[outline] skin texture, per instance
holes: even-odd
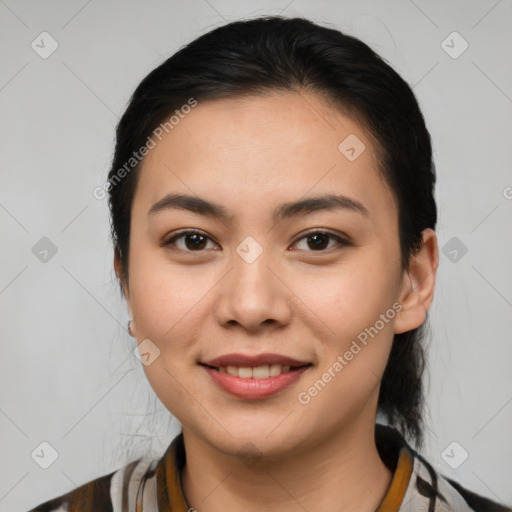
[[[187,500],[198,512],[278,510],[282,511],[315,510],[374,511],[388,488],[392,475],[379,458],[373,439],[379,386],[395,333],[405,332],[423,324],[433,296],[439,252],[434,231],[425,229],[423,247],[411,261],[409,273],[401,270],[396,199],[377,170],[375,146],[363,127],[312,93],[277,93],[200,103],[145,157],[132,208],[129,271],[129,287],[125,291],[137,343],[149,338],[160,350],[160,356],[143,369],[158,398],[182,422],[187,459],[182,482]],[[254,400],[237,398],[219,389],[199,362],[233,352],[254,355],[271,351],[314,364],[292,386],[269,398]],[[280,204],[326,193],[342,194],[362,202],[369,212],[368,218],[349,209],[316,212],[274,223],[270,214]],[[298,394],[313,385],[349,348],[353,340],[395,304],[403,307],[308,404],[299,403]],[[223,205],[233,217],[224,221],[177,209],[146,215],[151,206],[170,192],[194,195]],[[159,245],[184,228],[201,230],[208,237],[199,250],[185,236],[166,247]],[[352,162],[337,147],[351,133],[365,143],[365,150]],[[254,262],[248,264],[235,250],[250,235],[264,250]],[[333,238],[322,238],[324,245],[319,249],[304,235],[326,230],[351,242],[343,246]],[[255,457],[251,465],[240,454]],[[120,277],[120,261],[115,260],[116,273]]]

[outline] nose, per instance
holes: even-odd
[[[239,326],[254,333],[262,329],[274,330],[290,323],[292,313],[291,306],[292,292],[285,282],[277,262],[271,256],[268,251],[264,251],[255,259],[245,257],[244,252],[240,251],[233,254],[231,269],[219,285],[217,303],[215,309],[218,322],[225,327]]]

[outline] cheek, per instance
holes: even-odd
[[[339,415],[352,416],[371,397],[377,398],[380,380],[384,372],[394,337],[394,319],[396,315],[396,305],[394,293],[395,287],[394,274],[375,267],[336,273],[328,279],[317,281],[321,286],[314,287],[314,293],[309,289],[308,304],[322,321],[317,323],[329,326],[329,332],[322,336],[319,351],[320,364],[318,370],[309,382],[304,383],[300,403],[311,403],[311,410],[325,411],[325,429],[339,421]]]
[[[198,267],[191,265],[181,265],[173,264],[162,255],[161,249],[155,249],[147,248],[135,248],[131,254],[130,267],[130,287],[131,307],[137,327],[138,335],[163,341],[177,338],[176,333],[188,320],[214,283],[214,276],[204,271],[199,274]]]
[[[360,257],[345,262],[329,271],[325,269],[312,273],[303,274],[295,282],[293,289],[297,296],[302,298],[307,305],[325,325],[328,335],[328,339],[336,342],[353,338],[366,328],[374,325],[377,320],[391,308],[396,296],[397,288],[397,275],[395,271],[383,262],[390,261],[376,252],[373,256],[370,250],[364,254],[360,250]],[[387,322],[385,330],[392,328]]]
[[[150,385],[167,408],[184,420],[194,414],[189,395],[184,388],[197,394],[198,390],[190,389],[190,373],[196,370],[194,340],[201,339],[201,323],[196,317],[202,311],[203,303],[200,298],[205,296],[212,285],[207,279],[199,279],[191,280],[192,266],[182,272],[160,260],[151,262],[146,258],[142,264],[142,253],[133,257],[133,275],[130,282],[131,306],[137,329],[138,342],[148,339],[157,347],[158,355],[150,365],[143,365],[143,369]]]

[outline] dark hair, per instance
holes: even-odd
[[[319,94],[341,111],[354,117],[373,139],[379,155],[380,171],[393,192],[398,204],[399,236],[402,268],[408,270],[410,258],[421,246],[424,228],[435,228],[437,213],[434,196],[435,175],[430,136],[418,104],[410,87],[385,61],[360,40],[336,30],[323,27],[305,19],[272,16],[233,22],[206,33],[182,48],[146,76],[135,90],[117,127],[115,152],[109,176],[109,204],[111,216],[111,234],[115,253],[121,263],[121,291],[123,281],[129,287],[128,270],[131,208],[141,163],[132,161],[133,153],[143,146],[156,128],[178,109],[193,99],[197,102],[262,94],[274,91],[309,91]],[[425,350],[422,343],[424,324],[418,328],[395,336],[386,369],[381,384],[378,407],[390,424],[398,428],[418,446],[422,445],[424,396],[422,378],[425,366]],[[125,168],[128,161],[133,169]]]

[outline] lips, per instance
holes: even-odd
[[[264,398],[275,394],[297,381],[300,377],[313,364],[277,354],[266,353],[255,356],[250,356],[242,354],[229,354],[200,363],[207,371],[213,380],[220,388],[237,397],[249,399]]]

